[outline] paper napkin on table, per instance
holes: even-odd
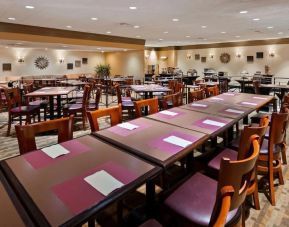
[[[170,111],[165,110],[160,112],[162,114],[163,114],[171,116],[176,116],[178,113]]]
[[[256,103],[246,102],[242,102],[242,104],[249,105],[251,105],[256,106],[257,104]]]
[[[243,111],[242,111],[234,109],[227,109],[224,111],[231,113],[236,113],[241,114],[245,112]]]
[[[102,170],[84,178],[84,180],[94,188],[101,193],[106,196],[113,191],[123,186],[124,184],[116,179],[104,170]]]
[[[216,126],[221,127],[225,126],[225,123],[220,122],[212,120],[210,120],[208,119],[202,122],[205,124]]]
[[[125,129],[132,130],[137,129],[139,126],[126,122],[127,123],[118,124],[117,126]]]
[[[52,158],[56,158],[62,155],[64,155],[70,153],[69,151],[62,146],[58,144],[54,145],[47,147],[41,149],[42,151],[50,157]]]
[[[191,143],[192,145],[192,142],[178,137],[176,136],[170,136],[164,139],[163,140],[163,141],[179,146],[184,148],[190,145]]]
[[[192,104],[191,105],[191,106],[198,107],[206,107],[208,106],[204,104],[194,103]]]

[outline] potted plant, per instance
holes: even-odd
[[[95,71],[98,77],[102,78],[106,78],[106,77],[110,76],[110,72],[111,68],[109,64],[100,64],[95,67]]]

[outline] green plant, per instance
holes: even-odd
[[[97,75],[97,76],[102,78],[106,77],[110,75],[111,66],[108,64],[99,64],[95,67],[95,71]]]

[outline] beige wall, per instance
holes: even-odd
[[[96,65],[100,63],[105,63],[105,58],[102,53],[86,52],[76,51],[56,50],[52,50],[24,48],[10,48],[0,47],[0,79],[6,76],[10,76],[41,75],[47,75],[51,74],[56,75],[60,75],[78,73],[93,73]],[[49,66],[45,69],[41,70],[35,67],[34,63],[35,59],[40,56],[45,56],[49,61]],[[77,68],[76,69],[74,64],[73,70],[67,70],[67,63],[75,63],[75,60],[80,60],[83,58],[88,58],[88,64],[81,64],[81,67]],[[12,63],[12,71],[8,72],[8,71],[2,72],[2,63]],[[24,63],[18,63],[18,57],[24,58]],[[64,59],[64,63],[60,64],[59,61],[60,57]]]
[[[200,49],[169,51],[156,51],[152,54],[153,51],[146,51],[146,66],[149,64],[159,64],[160,68],[170,66],[178,67],[186,74],[188,69],[192,68],[197,70],[198,74],[202,76],[205,68],[213,68],[217,71],[223,71],[228,72],[229,76],[240,76],[240,73],[245,70],[251,75],[258,71],[264,72],[265,65],[269,65],[271,70],[269,71],[277,77],[289,77],[289,44],[280,44],[278,45],[250,46],[238,47],[222,48]],[[229,63],[225,64],[220,62],[220,56],[222,53],[226,53],[230,54],[231,59]],[[195,54],[200,54],[201,57],[206,57],[206,63],[203,63],[199,60],[195,60]],[[256,59],[256,52],[264,52],[264,59]],[[247,56],[254,56],[254,63],[247,63]],[[161,55],[167,56],[168,60],[160,60]],[[187,55],[192,55],[191,59],[187,59]],[[269,56],[270,53],[274,53],[274,57]],[[236,57],[237,54],[241,54],[240,58]],[[213,58],[209,57],[213,54]],[[150,59],[152,55],[154,58]]]
[[[123,75],[127,76],[129,75],[133,75],[135,79],[143,79],[144,75],[144,52],[143,50],[141,51],[136,51],[116,52],[106,53],[105,55],[105,59],[106,63],[111,65],[111,75]]]

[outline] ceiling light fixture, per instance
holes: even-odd
[[[172,21],[174,22],[178,22],[180,20],[176,18],[173,18]]]
[[[161,39],[160,37],[159,41],[163,41],[162,37]]]
[[[26,9],[34,9],[36,7],[29,5],[25,6]]]
[[[267,29],[273,29],[273,26],[268,26]]]
[[[238,35],[234,37],[239,38],[241,37]]]
[[[281,35],[283,34],[283,32],[279,32],[276,34]]]
[[[104,53],[103,49],[101,52]]]
[[[111,34],[111,31],[108,31],[105,33],[110,34]]]
[[[245,10],[243,11],[238,12],[241,14],[247,14],[249,12]]]
[[[205,25],[201,26],[201,28],[208,28],[206,27],[208,26]]]
[[[12,20],[15,21],[17,19],[13,17],[9,17],[8,20]]]
[[[67,24],[66,28],[72,28],[72,26],[68,25]]]
[[[134,10],[136,10],[138,8],[134,6],[130,6],[129,9]]]
[[[137,35],[136,38],[141,38],[141,36],[139,35]]]
[[[224,31],[222,31],[221,34],[226,34],[226,32]]]
[[[96,21],[99,19],[95,17],[92,17],[91,20]]]
[[[188,35],[184,37],[189,38],[192,37]]]
[[[252,20],[257,21],[261,20],[259,19],[261,18],[255,18]]]
[[[126,49],[122,50],[125,52],[128,50]]]
[[[139,25],[135,25],[134,28],[136,28],[136,29],[141,27]]]
[[[162,33],[167,34],[168,34],[168,31],[166,31]]]

